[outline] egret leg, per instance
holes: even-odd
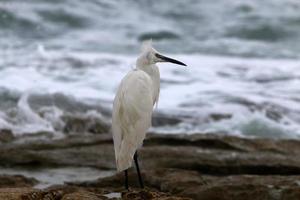
[[[136,167],[136,168],[138,175],[140,186],[142,188],[144,188],[144,186],[141,174],[140,175],[140,171],[138,161],[138,156],[136,151],[134,155],[134,159]]]
[[[128,170],[126,170],[124,171],[125,175],[125,189],[129,191],[128,178]]]

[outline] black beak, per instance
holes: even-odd
[[[187,65],[182,62],[179,61],[168,57],[162,55],[157,53],[155,53],[155,56],[158,58],[162,59],[164,61],[180,65],[187,66]]]

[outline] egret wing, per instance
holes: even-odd
[[[122,171],[132,166],[132,159],[135,152],[142,144],[145,137],[146,132],[151,125],[151,120],[153,105],[152,91],[153,91],[151,78],[144,72],[140,70],[134,70],[127,74],[122,81],[118,89],[113,105],[112,128],[114,143],[116,162],[118,171]]]

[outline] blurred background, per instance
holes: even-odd
[[[161,133],[217,133],[253,137],[298,138],[300,133],[300,66],[299,62],[300,48],[300,2],[296,0],[238,0],[234,1],[218,0],[182,0],[162,1],[142,0],[138,1],[100,0],[87,1],[73,0],[0,0],[0,129],[19,137],[26,135],[40,135],[54,137],[62,137],[67,134],[90,132],[95,133],[102,131],[102,126],[109,127],[112,103],[117,86],[124,75],[133,68],[143,40],[152,38],[154,47],[165,55],[173,57],[186,63],[189,67],[185,68],[169,64],[160,64],[162,86],[160,99],[154,120],[154,126],[151,131]]]

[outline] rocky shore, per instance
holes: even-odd
[[[30,168],[30,173],[38,169],[67,167],[68,169],[77,168],[91,169],[110,171],[110,175],[103,176],[100,178],[96,177],[92,180],[66,182],[45,187],[39,187],[41,180],[33,175],[0,175],[0,200],[25,200],[43,199],[47,200],[120,199],[169,199],[230,200],[251,200],[255,199],[262,200],[300,200],[300,141],[284,139],[250,139],[231,136],[204,134],[185,135],[149,134],[139,154],[143,176],[145,180],[146,189],[142,190],[138,188],[137,179],[134,169],[130,169],[129,178],[131,188],[130,192],[123,191],[123,174],[115,174],[114,155],[111,134],[70,135],[62,139],[42,139],[26,140],[22,138],[14,138],[6,132],[7,138],[2,135],[0,149],[0,167],[7,169],[11,168],[26,169]]]

